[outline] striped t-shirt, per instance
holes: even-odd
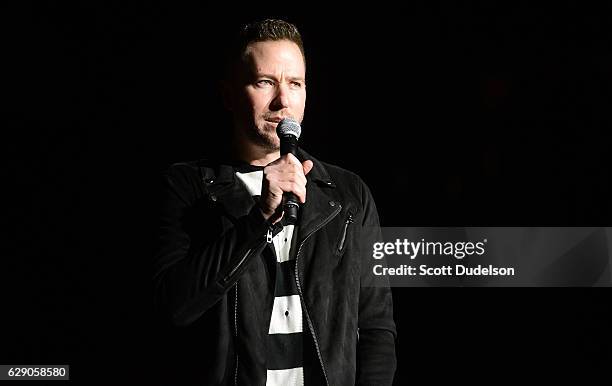
[[[303,320],[301,304],[294,277],[295,261],[290,255],[291,243],[294,229],[294,225],[286,225],[272,240],[276,257],[276,270],[274,292],[274,300],[268,333],[267,368],[267,375],[266,386],[304,386],[303,349]],[[260,196],[262,187],[263,170],[256,170],[243,173],[236,171],[236,176],[243,182],[252,196]]]

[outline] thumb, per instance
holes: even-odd
[[[312,170],[313,166],[314,166],[312,161],[311,160],[307,160],[302,163],[304,171],[304,175],[306,175]]]

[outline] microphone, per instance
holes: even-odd
[[[278,136],[280,139],[280,152],[281,156],[289,153],[296,155],[298,144],[298,140],[301,133],[301,128],[298,122],[290,118],[284,118],[278,123],[276,131]],[[299,202],[297,198],[293,193],[285,192],[283,195],[283,200],[284,220],[287,225],[295,224],[297,221],[299,206]]]

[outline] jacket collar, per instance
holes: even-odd
[[[299,233],[299,242],[303,241],[309,234],[341,209],[341,203],[335,200],[333,192],[337,186],[330,176],[324,165],[318,160],[299,148],[297,156],[300,162],[309,159],[313,161],[313,168],[307,176],[306,195],[306,201],[300,211],[300,216],[298,221]]]
[[[302,162],[308,160],[313,160],[313,168],[307,176],[307,180],[315,182],[331,188],[335,188],[336,186],[324,165],[318,160],[312,156],[302,149],[298,147],[297,158]]]
[[[298,149],[296,156],[300,161],[313,160],[313,168],[307,176],[306,197],[306,202],[301,208],[298,222],[300,241],[312,231],[341,208],[341,203],[334,198],[332,193],[336,186],[324,165],[302,149]],[[238,180],[234,172],[234,168],[231,163],[212,163],[205,161],[200,161],[200,168],[202,180],[207,189],[209,198],[222,206],[224,212],[229,215],[232,221],[247,214],[255,203],[246,189]]]

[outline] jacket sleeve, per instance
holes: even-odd
[[[374,285],[373,277],[369,270],[362,268],[359,304],[359,319],[358,324],[359,328],[357,354],[357,385],[392,385],[396,367],[395,343],[396,329],[393,317],[393,306],[391,290],[388,286]],[[370,192],[366,185],[362,183],[362,200],[364,208],[363,230],[367,232],[375,232],[377,235],[369,235],[361,240],[372,240],[380,238],[380,228],[378,215],[374,201]],[[362,261],[362,267],[371,266],[370,262]],[[361,258],[365,260],[369,254],[361,252]],[[362,245],[363,248],[371,249],[372,245]]]
[[[174,165],[162,177],[160,204],[158,243],[153,266],[154,301],[157,311],[171,319],[173,324],[180,326],[191,324],[219,300],[235,284],[251,257],[258,254],[259,249],[265,246],[265,234],[270,226],[256,206],[249,214],[237,219],[233,227],[220,236],[204,238],[205,242],[196,243],[185,229],[185,221],[198,197],[197,188],[200,182],[194,170],[186,166]]]

